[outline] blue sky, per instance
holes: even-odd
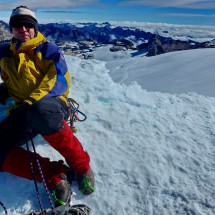
[[[20,5],[25,5],[34,10],[35,11],[39,21],[46,20],[52,20],[61,21],[68,20],[91,21],[134,21],[141,22],[164,23],[180,24],[203,25],[215,25],[215,0],[47,0],[43,1],[37,0],[13,0],[5,1],[0,0],[0,16],[4,21],[8,20],[12,9]]]

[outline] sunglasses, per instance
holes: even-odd
[[[15,23],[12,25],[14,28],[18,28],[16,29],[24,27],[30,29],[30,28],[34,28],[35,27],[34,24],[30,23]]]

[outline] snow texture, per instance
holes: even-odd
[[[96,176],[96,192],[89,196],[81,195],[76,183],[71,184],[74,193],[71,204],[84,203],[91,207],[93,215],[173,215],[177,214],[186,215],[215,215],[215,191],[214,187],[215,169],[215,94],[214,87],[215,49],[203,49],[175,52],[149,58],[142,56],[133,56],[129,53],[113,57],[111,53],[101,48],[95,51],[96,60],[82,60],[76,57],[66,56],[66,60],[70,71],[72,84],[70,96],[80,103],[80,108],[87,116],[87,120],[76,124],[78,131],[77,136],[91,157],[91,164]],[[0,173],[0,199],[7,207],[9,215],[20,215],[39,208],[33,182],[5,173]],[[63,158],[55,151],[39,136],[35,138],[36,149],[41,155],[50,157],[53,161]],[[50,207],[42,184],[40,188],[44,207]],[[0,215],[4,214],[3,209],[0,208]]]

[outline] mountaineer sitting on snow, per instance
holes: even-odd
[[[29,153],[22,146],[33,137],[39,134],[55,149],[65,158],[67,165],[61,160],[51,162],[49,158],[38,156],[48,188],[54,193],[56,206],[69,202],[71,197],[71,190],[68,175],[74,172],[77,178],[80,190],[86,195],[91,194],[94,190],[94,175],[90,165],[90,158],[87,152],[85,152],[79,140],[74,136],[72,131],[66,120],[68,119],[69,111],[67,100],[70,86],[70,77],[65,60],[58,46],[46,41],[46,39],[38,30],[38,24],[34,12],[25,6],[19,6],[12,11],[9,24],[13,37],[10,45],[3,45],[0,50],[0,72],[3,83],[0,86],[0,103],[4,105],[7,98],[11,97],[15,102],[14,107],[8,111],[9,115],[0,123],[0,170],[31,180],[33,179],[32,172],[29,163]],[[41,177],[40,172],[36,169],[35,176],[37,181],[41,182]],[[32,154],[33,162],[33,166],[37,167],[35,158]]]

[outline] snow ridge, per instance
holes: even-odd
[[[116,215],[120,214],[147,215],[180,214],[211,215],[215,213],[214,187],[215,165],[214,157],[215,153],[215,128],[215,98],[203,96],[195,93],[173,94],[157,92],[149,92],[133,81],[127,86],[122,83],[114,83],[110,76],[105,62],[94,60],[87,61],[75,57],[65,56],[71,75],[72,85],[70,95],[81,104],[80,108],[88,117],[85,122],[76,124],[79,131],[77,135],[91,156],[91,163],[96,175],[96,192],[90,196],[84,196],[80,194],[75,183],[71,186],[75,194],[72,200],[72,204],[83,203],[89,205],[92,209],[94,215]],[[1,172],[0,181],[0,200],[4,202],[12,215],[20,215],[31,209],[38,209],[36,196],[33,190],[33,183]],[[50,148],[42,138],[36,138],[38,152],[43,156],[49,156],[53,159],[59,159],[60,155]],[[44,199],[46,208],[49,202]],[[4,214],[0,208],[0,215]]]

